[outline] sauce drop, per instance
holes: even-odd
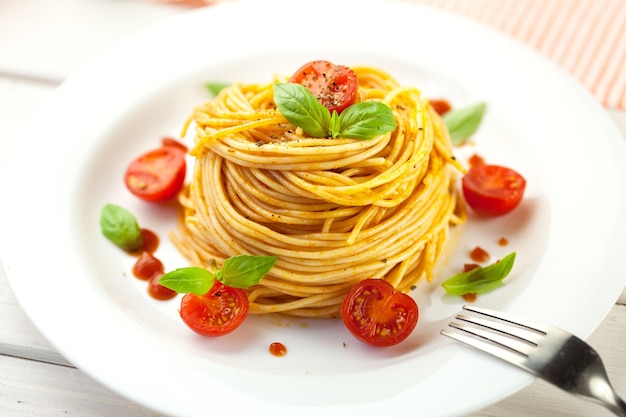
[[[142,237],[143,241],[142,250],[150,253],[154,253],[157,249],[160,243],[159,238],[156,234],[150,230],[146,229],[141,229]]]
[[[467,263],[465,264],[464,265],[464,272],[469,272],[479,267],[479,265],[474,263]]]
[[[470,258],[474,261],[479,263],[488,261],[490,257],[489,253],[483,249],[479,246],[476,246],[470,253]]]
[[[430,104],[436,112],[440,115],[442,115],[446,113],[451,110],[451,106],[449,102],[447,100],[443,99],[430,99]]]
[[[139,256],[144,252],[154,253],[157,249],[159,245],[160,241],[158,236],[152,231],[148,229],[142,228],[140,230],[142,238],[142,246],[135,251],[131,251],[127,253],[135,256]]]
[[[469,294],[464,294],[462,297],[465,301],[470,303],[475,302],[477,298],[477,294],[475,293],[467,293]]]
[[[178,293],[160,284],[159,280],[164,273],[158,272],[151,277],[149,281],[147,290],[149,295],[155,299],[163,301],[168,300],[174,298]]]
[[[504,246],[508,245],[509,242],[507,238],[503,237],[501,237],[498,241],[498,245],[500,246]]]
[[[469,163],[470,167],[473,167],[486,164],[485,163],[485,160],[480,156],[476,154],[473,154],[469,159]]]
[[[146,251],[143,251],[133,266],[132,271],[134,276],[139,279],[143,280],[147,280],[151,278],[155,273],[164,273],[164,268],[162,262],[151,253]]]
[[[269,348],[269,352],[274,356],[280,357],[285,356],[287,352],[287,348],[282,343],[278,342],[274,342],[270,344]]]
[[[141,228],[143,243],[142,247],[137,251],[130,253],[139,257],[133,266],[132,271],[133,275],[137,278],[148,282],[147,291],[150,296],[157,300],[168,300],[174,298],[178,293],[160,284],[159,279],[164,273],[164,268],[163,264],[158,258],[153,255],[160,243],[158,235],[148,229]]]

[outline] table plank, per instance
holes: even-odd
[[[159,414],[130,402],[102,386],[75,368],[50,364],[29,360],[0,355],[0,384],[3,388],[0,392],[0,409],[4,417],[39,416],[53,417],[58,416],[125,417],[159,417]]]
[[[27,358],[48,363],[69,366],[69,362],[55,350],[53,346],[47,341],[35,327],[24,311],[20,306],[11,289],[4,273],[0,271],[0,355],[9,356],[19,358]]]

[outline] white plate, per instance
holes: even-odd
[[[178,320],[176,302],[156,302],[146,295],[144,283],[130,276],[132,259],[113,247],[99,234],[99,209],[109,201],[129,208],[144,226],[158,231],[163,241],[157,254],[170,269],[184,264],[165,237],[174,224],[171,207],[157,207],[135,200],[125,189],[120,178],[130,159],[158,143],[163,134],[177,134],[193,106],[209,98],[202,85],[206,81],[266,81],[275,73],[290,73],[306,61],[322,58],[344,64],[375,65],[390,71],[403,83],[419,85],[427,95],[447,97],[457,106],[485,100],[490,108],[469,152],[476,152],[489,161],[510,166],[525,174],[529,184],[523,205],[506,217],[481,222],[472,217],[441,277],[467,259],[467,251],[479,244],[496,258],[515,250],[519,256],[507,286],[479,298],[478,304],[552,322],[586,338],[602,320],[624,286],[626,264],[621,261],[626,242],[626,158],[622,137],[595,101],[561,71],[512,40],[464,20],[404,3],[359,1],[357,5],[339,1],[294,7],[292,2],[265,1],[225,4],[191,12],[131,37],[74,74],[35,115],[5,171],[2,186],[0,253],[8,277],[21,304],[41,331],[68,360],[105,385],[132,400],[166,414],[181,416],[221,415],[231,408],[257,416],[396,416],[410,412],[425,416],[450,416],[468,413],[506,397],[532,381],[528,375],[449,341],[438,333],[463,303],[461,299],[445,296],[437,283],[414,291],[422,312],[420,324],[407,342],[389,349],[372,349],[352,339],[338,319],[313,321],[255,316],[229,337],[208,339],[194,335]],[[283,342],[289,353],[280,359],[267,353],[270,342]],[[505,248],[495,244],[500,235],[511,241]]]

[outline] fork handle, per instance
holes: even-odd
[[[601,400],[601,404],[609,410],[614,414],[621,417],[626,417],[626,403],[610,386],[605,395],[599,396],[597,398]]]
[[[614,401],[610,402],[606,407],[616,415],[622,417],[626,417],[626,402],[623,401],[619,396],[615,395]]]

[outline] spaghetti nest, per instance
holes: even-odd
[[[278,256],[276,264],[259,284],[247,290],[251,313],[281,312],[292,315],[310,317],[330,317],[338,315],[343,297],[357,281],[367,278],[384,278],[400,291],[408,292],[422,279],[430,280],[451,225],[464,222],[464,211],[454,186],[457,173],[463,169],[453,157],[447,129],[418,89],[401,86],[390,75],[373,68],[354,68],[359,80],[357,101],[378,100],[391,108],[398,126],[393,132],[366,140],[338,138],[310,138],[282,116],[273,101],[272,83],[247,85],[235,84],[226,88],[213,100],[197,107],[190,118],[196,129],[195,144],[191,152],[196,159],[191,180],[181,195],[183,213],[179,232],[173,236],[174,242],[183,255],[195,266],[209,267],[213,258],[219,266],[228,257],[240,254]]]

